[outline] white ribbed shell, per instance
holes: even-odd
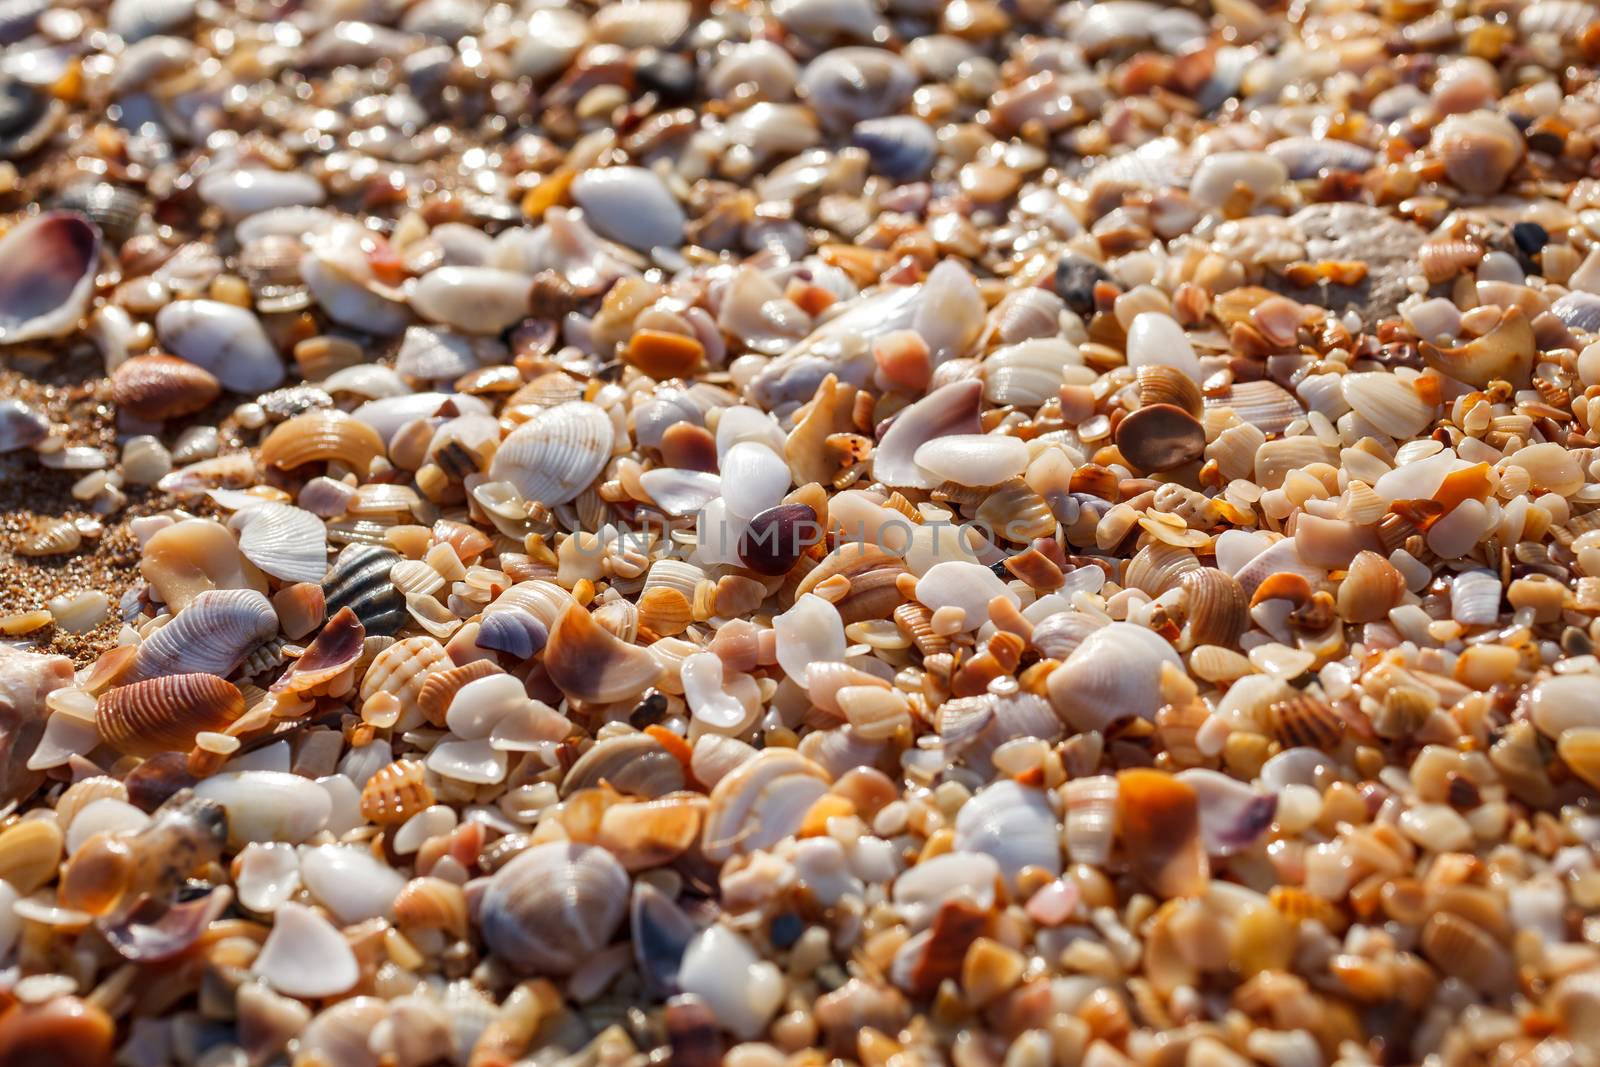
[[[554,506],[572,501],[599,476],[611,454],[615,433],[609,416],[599,406],[583,401],[574,401],[546,410],[512,432],[502,443],[491,464],[490,479],[511,481],[526,499]]]

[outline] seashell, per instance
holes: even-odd
[[[997,597],[1007,598],[1014,605],[1020,604],[1020,598],[991,570],[979,564],[960,560],[937,563],[918,579],[915,589],[916,599],[934,611],[947,607],[959,608],[964,614],[963,628],[969,630],[979,628],[990,616],[989,604]]]
[[[1350,728],[1344,718],[1325,702],[1309,693],[1301,692],[1288,699],[1271,702],[1266,708],[1263,716],[1268,733],[1286,747],[1302,747],[1333,753],[1338,750]]]
[[[263,593],[267,587],[264,578],[242,555],[235,540],[220,523],[206,519],[186,519],[160,530],[144,544],[139,571],[159,599],[175,612],[181,612],[202,592],[213,589],[252,589]]]
[[[1249,599],[1237,579],[1215,568],[1202,568],[1184,573],[1180,579],[1184,592],[1183,604],[1188,621],[1189,638],[1193,643],[1233,647],[1250,626]]]
[[[1455,978],[1488,996],[1499,997],[1508,995],[1514,985],[1515,966],[1509,952],[1477,924],[1452,912],[1440,911],[1431,916],[1423,928],[1419,942],[1422,954],[1446,976]]]
[[[173,354],[210,372],[226,390],[254,394],[275,388],[284,381],[284,367],[278,353],[256,316],[247,309],[213,300],[180,300],[162,307],[155,319],[157,333],[163,345]]]
[[[420,681],[415,698],[417,706],[427,721],[436,726],[444,726],[447,710],[456,693],[471,682],[503,671],[491,660],[483,659],[440,670],[433,670],[415,675]]]
[[[300,861],[294,845],[283,843],[253,843],[246,846],[234,860],[233,873],[241,904],[252,911],[269,915],[293,897],[300,888]]]
[[[847,384],[863,385],[876,367],[871,353],[873,341],[885,334],[910,327],[921,297],[921,286],[886,286],[850,300],[795,345],[787,333],[777,338],[776,349],[784,353],[761,369],[746,390],[751,399],[766,408],[780,411],[810,400],[822,380],[831,373]]]
[[[1450,583],[1451,613],[1452,619],[1463,626],[1492,625],[1498,621],[1502,596],[1502,587],[1499,575],[1490,571],[1474,570],[1458,574]]]
[[[1002,435],[970,434],[949,434],[927,441],[916,449],[912,460],[931,480],[973,487],[994,486],[1020,476],[1027,468],[1029,457],[1027,445],[1021,439]]]
[[[678,976],[686,997],[681,1003],[704,1006],[713,1024],[747,1040],[761,1035],[784,999],[785,983],[783,974],[775,964],[760,958],[745,939],[726,925],[715,922],[697,935],[685,950]]]
[[[1115,836],[1118,801],[1118,780],[1114,775],[1100,775],[1071,780],[1063,785],[1062,790],[1065,805],[1063,839],[1070,862],[1102,866],[1109,860]]]
[[[1265,489],[1280,489],[1289,474],[1316,463],[1336,464],[1338,458],[1336,449],[1312,435],[1305,435],[1268,441],[1257,448],[1254,460],[1254,482]]]
[[[1487,388],[1492,381],[1505,380],[1516,386],[1528,385],[1537,352],[1535,335],[1527,316],[1517,307],[1507,309],[1499,324],[1487,333],[1454,347],[1440,348],[1424,340],[1419,343],[1419,350],[1426,364],[1444,374],[1480,388]]]
[[[1210,875],[1199,824],[1199,797],[1193,786],[1177,777],[1158,770],[1139,768],[1118,772],[1118,823],[1125,851],[1139,880],[1162,898],[1197,896],[1204,892]]]
[[[226,886],[219,886],[203,896],[168,906],[147,898],[125,918],[114,924],[102,924],[101,929],[108,943],[126,960],[139,964],[164,962],[176,958],[191,949],[206,933],[211,924],[222,916],[233,900],[233,890]]]
[[[1158,365],[1148,365],[1137,368],[1136,379],[1140,406],[1166,405],[1178,408],[1194,416],[1202,414],[1205,402],[1198,386],[1192,378],[1173,367]]]
[[[383,284],[375,277],[364,247],[366,243],[365,231],[358,226],[341,227],[317,241],[294,263],[294,273],[303,284],[305,293],[334,322],[380,336],[392,336],[406,329],[413,318],[401,292]],[[415,352],[407,353],[404,347],[397,356],[397,372],[407,375],[416,356]]]
[[[911,181],[926,177],[938,155],[938,143],[932,128],[922,119],[907,115],[893,115],[856,122],[852,129],[851,140],[855,146],[866,151],[875,171],[897,181]]]
[[[615,437],[610,417],[600,407],[580,400],[544,410],[507,436],[494,456],[489,473],[490,480],[512,482],[526,499],[552,507],[572,501],[600,475],[610,457]]]
[[[82,536],[76,525],[67,520],[47,517],[37,517],[29,521],[16,549],[17,554],[33,558],[68,554],[77,550],[82,542]]]
[[[443,930],[460,940],[468,935],[467,901],[460,885],[435,877],[418,877],[409,881],[394,901],[395,922],[402,927],[414,930]]]
[[[392,550],[376,546],[353,543],[343,549],[323,578],[322,585],[327,613],[333,613],[344,607],[352,608],[368,635],[388,635],[398,632],[406,623],[408,616],[404,595],[390,582],[390,573],[401,557]]]
[[[1115,436],[1118,449],[1134,468],[1147,471],[1167,471],[1199,458],[1206,445],[1205,430],[1199,420],[1181,408],[1167,404],[1150,404],[1129,414],[1118,424]]]
[[[1181,670],[1183,665],[1169,644],[1158,634],[1132,623],[1113,622],[1090,633],[1065,661],[1052,671],[1048,680],[1049,697],[1061,718],[1077,730],[1103,730],[1122,718],[1134,716],[1152,720],[1162,701],[1159,684],[1160,666],[1164,661]]]
[[[339,930],[313,909],[289,901],[277,909],[271,929],[251,967],[251,972],[276,991],[286,995],[310,999],[335,996],[351,989],[360,979],[360,968],[351,947]]]
[[[1579,0],[1536,0],[1517,11],[1516,22],[1518,31],[1525,39],[1545,34],[1568,40],[1576,40],[1579,34],[1600,16],[1592,6]]]
[[[248,560],[265,573],[289,582],[318,582],[327,572],[327,532],[322,520],[308,511],[289,505],[268,502],[250,506],[237,513],[231,524],[239,531],[239,549]]]
[[[325,200],[325,191],[313,175],[296,171],[278,171],[260,167],[249,167],[237,169],[211,169],[197,183],[196,189],[201,199],[235,219],[277,208],[317,206]]]
[[[824,52],[804,67],[797,86],[798,93],[825,124],[842,127],[898,112],[909,99],[919,80],[910,65],[898,56],[883,49],[863,47],[844,47]]]
[[[1183,373],[1198,382],[1201,378],[1201,368],[1193,347],[1176,320],[1160,312],[1146,311],[1136,315],[1128,328],[1126,347],[1127,365],[1135,370],[1145,366],[1168,366]]]
[[[531,277],[512,271],[480,266],[443,266],[429,272],[416,281],[409,295],[410,306],[423,318],[472,334],[499,334],[528,317],[533,283]]]
[[[1155,598],[1178,586],[1188,573],[1203,569],[1192,551],[1160,542],[1153,542],[1138,551],[1128,563],[1124,577],[1124,585],[1140,589]]]
[[[158,421],[190,414],[202,410],[221,394],[221,385],[213,375],[201,367],[181,359],[164,355],[134,356],[118,366],[111,376],[112,397],[117,406],[140,419]]]
[[[1222,857],[1231,856],[1247,849],[1269,829],[1276,814],[1279,799],[1271,794],[1256,792],[1248,784],[1209,769],[1192,768],[1176,774],[1176,779],[1194,789],[1197,799],[1200,829],[1208,855]]]
[[[954,846],[957,851],[986,854],[995,860],[1008,884],[1014,887],[1019,873],[1029,867],[1037,867],[1053,875],[1062,870],[1061,837],[1055,815],[1041,790],[1029,788],[1011,780],[1001,780],[987,786],[962,805],[956,816]]]
[[[193,673],[168,675],[117,687],[101,695],[97,705],[96,722],[103,740],[128,754],[146,757],[167,751],[186,751],[194,746],[196,733],[223,730],[244,712],[244,699],[236,686],[213,674]]]
[[[752,441],[742,441],[730,447],[720,461],[722,497],[728,516],[746,520],[779,504],[791,486],[791,478],[788,466],[781,456],[763,444]]]
[[[0,1062],[20,1065],[54,1063],[69,1063],[83,1067],[107,1067],[111,1066],[116,1027],[115,1020],[94,1002],[58,992],[42,1002],[20,1002],[9,1010],[0,1029]]]
[[[434,793],[427,783],[424,764],[415,759],[399,759],[385,766],[368,779],[361,792],[361,814],[369,821],[385,827],[397,826],[434,803]]]
[[[1565,294],[1556,300],[1550,307],[1550,312],[1571,330],[1586,334],[1600,333],[1600,296],[1582,291],[1575,290]]]
[[[585,219],[595,231],[605,237],[644,252],[660,246],[676,247],[682,243],[685,220],[683,209],[662,180],[653,172],[640,167],[609,167],[582,171],[572,182],[569,195],[585,211]]]
[[[352,674],[364,652],[365,630],[349,606],[335,613],[313,642],[295,662],[271,687],[271,692],[285,692],[302,696],[341,695],[351,688]]]
[[[326,909],[337,923],[347,925],[381,917],[392,918],[394,901],[406,882],[405,876],[365,848],[334,844],[300,848],[302,881],[311,899]]]
[[[62,336],[74,329],[88,307],[99,262],[101,231],[83,215],[55,210],[24,221],[0,236],[0,345]]]
[[[1258,200],[1280,190],[1290,177],[1285,161],[1275,156],[1260,152],[1239,151],[1209,154],[1199,161],[1189,187],[1190,196],[1195,202],[1210,208],[1219,208],[1230,200],[1241,186],[1249,190],[1253,200]]]
[[[19,400],[11,398],[0,399],[0,454],[31,447],[48,437],[50,425],[47,419]]]
[[[992,530],[996,536],[1018,544],[1026,544],[1036,539],[1052,536],[1056,531],[1058,523],[1046,500],[1022,479],[1013,479],[1007,483],[993,488],[979,507],[975,517],[981,528]]]
[[[1414,437],[1432,423],[1437,404],[1423,397],[1413,383],[1391,373],[1369,372],[1344,375],[1341,379],[1345,400],[1355,412],[1385,434],[1402,440]]]
[[[263,442],[259,455],[263,464],[283,470],[294,470],[308,464],[334,462],[363,476],[375,459],[385,454],[384,442],[377,432],[364,422],[338,411],[316,411],[292,418],[278,425]]]
[[[1418,251],[1418,261],[1424,275],[1431,284],[1440,284],[1475,269],[1483,259],[1485,252],[1483,247],[1471,239],[1437,236],[1423,242]]]
[[[1265,152],[1286,167],[1289,180],[1300,181],[1318,177],[1324,173],[1341,171],[1365,172],[1376,164],[1376,153],[1365,147],[1351,142],[1325,137],[1285,137],[1268,144]]]
[[[656,682],[663,669],[645,648],[623,642],[600,627],[581,605],[573,603],[564,610],[551,629],[543,661],[551,680],[571,698],[596,703],[609,703],[634,697]]]
[[[747,567],[760,574],[774,576],[788,573],[811,545],[821,540],[823,532],[816,512],[811,506],[802,503],[778,504],[751,517],[740,539],[738,549],[739,560]],[[685,590],[688,595],[693,596],[693,590]]]
[[[278,633],[278,618],[265,596],[250,589],[220,589],[201,592],[169,623],[142,642],[125,681],[130,683],[179,674],[198,673],[225,676],[233,672],[251,650]]]
[[[62,858],[64,835],[55,821],[49,818],[26,818],[15,823],[0,833],[0,881],[6,882],[21,895],[31,894],[52,879]]]
[[[1047,400],[1057,397],[1063,383],[1064,367],[1083,366],[1082,356],[1075,345],[1063,338],[1041,337],[1017,342],[995,350],[986,357],[980,367],[984,398],[993,404],[1012,405],[1032,411]]]
[[[1088,636],[1105,625],[1105,621],[1094,616],[1074,611],[1062,611],[1050,615],[1036,624],[1030,639],[1034,647],[1042,656],[1063,662],[1079,647]]]
[[[640,732],[599,739],[573,764],[561,784],[561,794],[564,798],[584,789],[597,788],[603,784],[619,792],[630,795],[657,798],[684,789],[686,782],[683,763],[649,733]]]
[[[1242,420],[1266,434],[1282,434],[1292,422],[1305,417],[1306,412],[1295,396],[1273,382],[1262,380],[1253,382],[1237,382],[1231,385],[1225,393],[1205,398],[1205,408],[1229,408]]]
[[[516,856],[493,875],[479,907],[479,924],[489,950],[517,972],[532,975],[568,975],[611,942],[627,908],[631,881],[623,867],[604,848],[568,842],[551,842],[532,847]]]
[[[670,898],[646,881],[634,882],[629,909],[629,929],[636,962],[647,984],[652,990],[662,994],[676,993],[679,988],[678,976],[684,953],[698,931],[694,924]]]
[[[734,854],[768,848],[798,831],[810,806],[828,790],[829,778],[821,767],[792,750],[767,748],[722,776],[711,791],[710,806],[706,814],[702,847],[707,859],[719,864]]]
[[[1455,186],[1467,192],[1487,195],[1499,192],[1524,156],[1523,136],[1508,119],[1493,111],[1481,110],[1463,114],[1449,115],[1432,130],[1429,148],[1442,162],[1446,173]]]
[[[194,787],[195,796],[219,804],[225,812],[229,846],[238,849],[251,842],[285,841],[299,844],[325,827],[331,813],[331,800],[328,793],[310,779],[282,771],[247,770],[219,774],[203,780]]]
[[[677,517],[698,513],[722,493],[720,476],[713,473],[672,468],[654,468],[640,474],[640,483],[653,502],[669,515]]]
[[[381,692],[391,693],[399,700],[402,710],[402,723],[413,724],[408,722],[410,710],[416,709],[420,715],[423,688],[450,660],[443,646],[434,637],[418,636],[400,640],[379,652],[367,669],[360,686],[359,696],[362,702]]]
[[[983,386],[970,379],[940,387],[900,412],[882,434],[872,458],[872,477],[888,486],[929,489],[938,486],[938,480],[920,468],[915,461],[916,452],[929,441],[951,434],[980,434],[983,430],[977,418]]]
[[[520,663],[530,659],[544,648],[548,639],[548,630],[540,620],[526,611],[512,608],[485,615],[481,621],[476,643],[479,648],[502,653]]]
[[[1570,771],[1592,788],[1600,789],[1600,728],[1585,726],[1569,728],[1563,731],[1558,740],[1557,753]]]
[[[1032,693],[1020,692],[1007,695],[988,694],[949,700],[940,705],[937,721],[941,740],[952,754],[958,755],[967,766],[986,774],[993,770],[991,761],[994,751],[1007,742],[1017,738],[1040,738],[1052,742],[1061,736],[1062,725],[1047,701]]]

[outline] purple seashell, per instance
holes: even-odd
[[[530,613],[515,608],[489,612],[482,618],[476,644],[479,648],[506,654],[519,661],[527,660],[542,650],[548,638],[548,631],[542,622]]]

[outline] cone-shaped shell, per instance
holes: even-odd
[[[601,407],[580,400],[544,410],[504,438],[490,466],[490,480],[512,482],[527,500],[553,506],[572,501],[600,475],[611,455],[615,435],[610,417]]]
[[[180,614],[141,644],[127,679],[131,682],[185,673],[231,674],[256,646],[278,633],[278,617],[266,597],[252,590],[233,589],[202,592]]]
[[[628,904],[630,880],[622,865],[604,848],[568,842],[550,842],[525,850],[494,874],[483,897],[479,914],[483,938],[491,951],[518,972],[531,975],[567,975],[608,944],[621,923]]]
[[[97,724],[103,739],[125,753],[146,757],[165,751],[186,751],[193,746],[196,733],[222,730],[244,712],[244,700],[237,686],[214,674],[192,673],[169,675],[111,689],[100,697],[97,708]]]

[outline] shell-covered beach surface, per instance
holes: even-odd
[[[936,1067],[1600,1067],[1600,7],[1578,0],[1344,0],[1058,3],[1047,0],[122,0],[0,1],[0,1067]]]

